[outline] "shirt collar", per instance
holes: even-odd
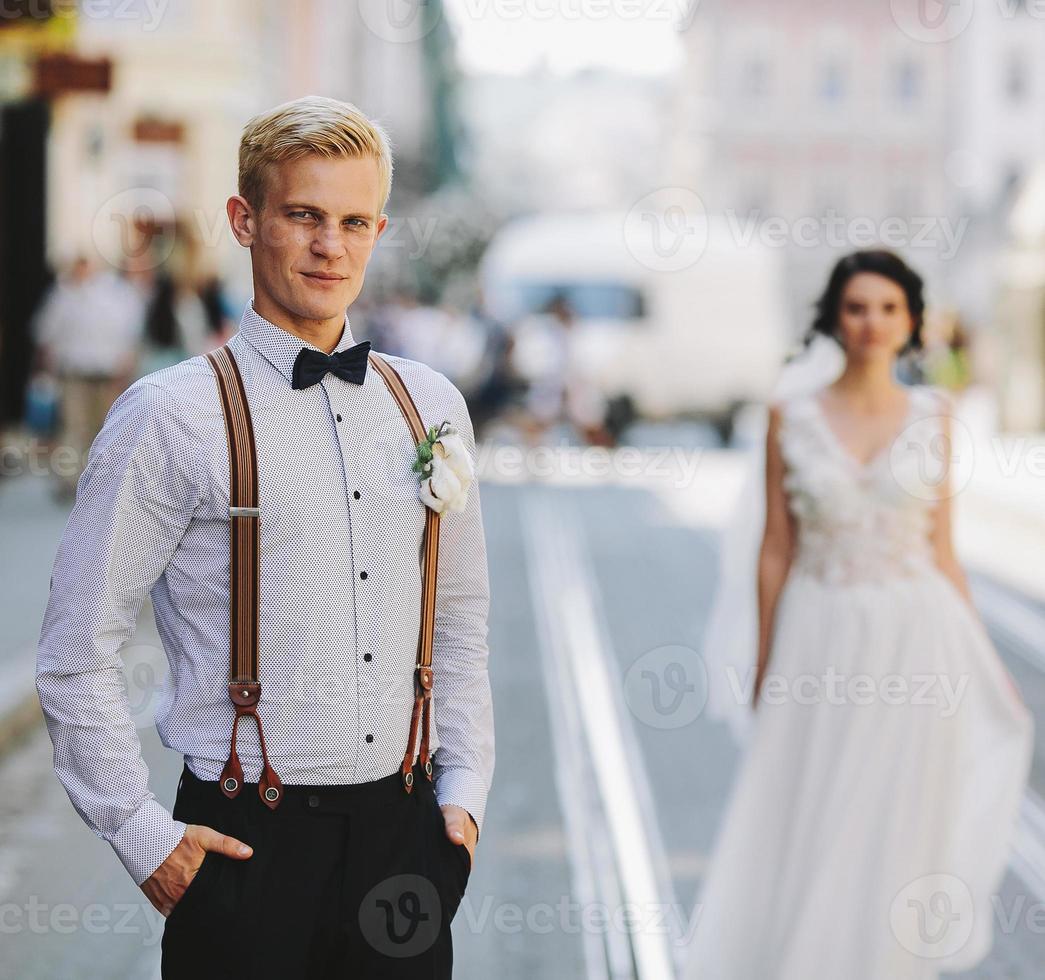
[[[293,367],[300,350],[304,347],[319,350],[316,346],[274,324],[255,312],[252,299],[245,307],[240,323],[239,331],[243,338],[291,382],[293,378]],[[332,354],[353,346],[355,342],[352,335],[348,315],[346,310],[343,333]]]

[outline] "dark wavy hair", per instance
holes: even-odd
[[[860,273],[875,273],[893,281],[903,289],[914,326],[909,339],[900,352],[901,355],[922,350],[922,331],[925,307],[922,278],[897,255],[885,249],[857,251],[845,256],[837,262],[832,271],[826,288],[815,304],[816,315],[804,338],[804,345],[808,346],[819,334],[829,337],[841,344],[838,328],[842,296],[846,285],[851,278]]]

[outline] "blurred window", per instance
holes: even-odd
[[[1027,95],[1029,87],[1027,62],[1022,53],[1018,51],[1012,51],[1005,63],[1005,91],[1010,102],[1017,103],[1023,102]]]
[[[749,101],[763,101],[769,94],[770,67],[766,59],[760,56],[756,56],[747,60],[742,67],[740,82],[742,96]]]
[[[822,101],[834,104],[842,101],[846,93],[846,73],[845,66],[839,61],[833,58],[824,62],[821,67],[818,82],[818,96]]]
[[[907,106],[915,104],[920,98],[922,81],[921,66],[911,59],[903,59],[896,63],[894,78],[895,94],[897,101],[903,105]]]
[[[562,296],[578,318],[585,319],[591,318],[628,320],[644,317],[646,310],[644,298],[640,290],[630,285],[612,282],[576,282],[570,283],[529,281],[513,283],[509,289],[508,296],[510,307],[508,319],[515,319],[526,315],[543,312],[548,303],[555,297]]]

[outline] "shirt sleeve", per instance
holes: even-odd
[[[54,750],[54,767],[76,810],[94,833],[110,843],[129,873],[139,885],[166,859],[182,838],[186,824],[175,820],[148,789],[148,772],[129,706],[120,648],[132,636],[144,599],[171,559],[201,499],[188,417],[167,389],[143,379],[134,383],[112,405],[90,451],[71,514],[58,549],[38,648],[36,684]]]
[[[455,804],[469,811],[480,834],[495,763],[493,706],[488,674],[487,622],[489,609],[488,571],[478,481],[471,486],[464,512],[443,514],[441,524],[433,657],[433,707],[440,745],[433,757],[435,793],[440,805]],[[476,454],[473,430],[464,399],[457,390],[451,418],[475,464]]]

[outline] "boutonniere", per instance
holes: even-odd
[[[418,474],[421,501],[439,514],[445,511],[462,512],[465,508],[469,489],[475,475],[470,456],[458,432],[450,426],[449,421],[444,421],[439,427],[433,426],[428,430],[426,439],[417,445],[417,457],[411,469]]]

